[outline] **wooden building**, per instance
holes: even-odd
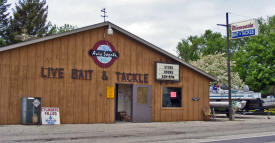
[[[61,123],[113,123],[118,120],[137,122],[179,121],[194,120],[203,120],[203,107],[209,107],[209,82],[215,80],[214,77],[186,63],[169,53],[109,22],[105,22],[55,35],[28,41],[0,48],[0,124],[20,124],[21,100],[22,97],[42,97],[42,107],[59,107],[60,113]],[[113,34],[107,32],[109,27],[113,30]]]

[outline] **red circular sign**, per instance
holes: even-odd
[[[88,51],[88,54],[92,57],[96,64],[100,66],[101,67],[106,68],[112,65],[117,58],[118,60],[119,54],[115,49],[113,45],[109,42],[105,40],[101,40],[96,43],[93,48]]]

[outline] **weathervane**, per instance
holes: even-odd
[[[105,8],[104,8],[100,11],[103,12],[103,15],[100,16],[104,18],[104,22],[105,22],[105,18],[108,17],[106,14],[107,13]]]

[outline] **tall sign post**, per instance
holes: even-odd
[[[228,11],[226,14],[226,25],[222,24],[216,24],[219,26],[224,26],[226,27],[227,35],[227,67],[228,71],[227,69],[228,75],[228,92],[229,108],[229,120],[233,120],[232,110],[232,106],[231,91],[231,76],[230,61],[230,52],[229,37],[229,31],[230,23],[229,25]]]
[[[230,54],[229,35],[229,27],[231,27],[231,39],[243,38],[244,37],[257,36],[258,34],[258,21],[255,19],[248,20],[231,24],[229,24],[228,11],[226,14],[226,25],[222,24],[218,24],[218,26],[226,26],[227,34],[227,60],[228,78],[228,91],[229,109],[229,120],[233,120],[234,118],[232,106],[231,91],[231,78],[230,61]]]
[[[232,106],[231,91],[231,76],[230,61],[230,52],[229,37],[229,26],[230,28],[228,17],[228,11],[226,14],[226,22],[227,38],[227,61],[228,77],[228,90],[229,106],[229,120],[233,120],[232,110]]]

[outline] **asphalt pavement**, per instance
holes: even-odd
[[[218,115],[216,120],[210,121],[195,121],[173,122],[134,123],[124,122],[119,122],[111,124],[69,124],[49,126],[45,125],[39,126],[34,125],[30,126],[24,125],[0,125],[0,143],[87,143],[94,143],[92,142],[101,143],[142,143],[152,142],[169,143],[197,143],[201,142],[208,143],[247,143],[245,142],[254,143],[275,143],[275,116],[271,116],[269,120],[267,116],[257,115],[237,115],[234,121],[230,121],[223,115]]]
[[[271,135],[273,136],[269,136],[253,137],[247,138],[235,139],[225,140],[210,142],[206,142],[209,143],[275,143],[275,135]]]

